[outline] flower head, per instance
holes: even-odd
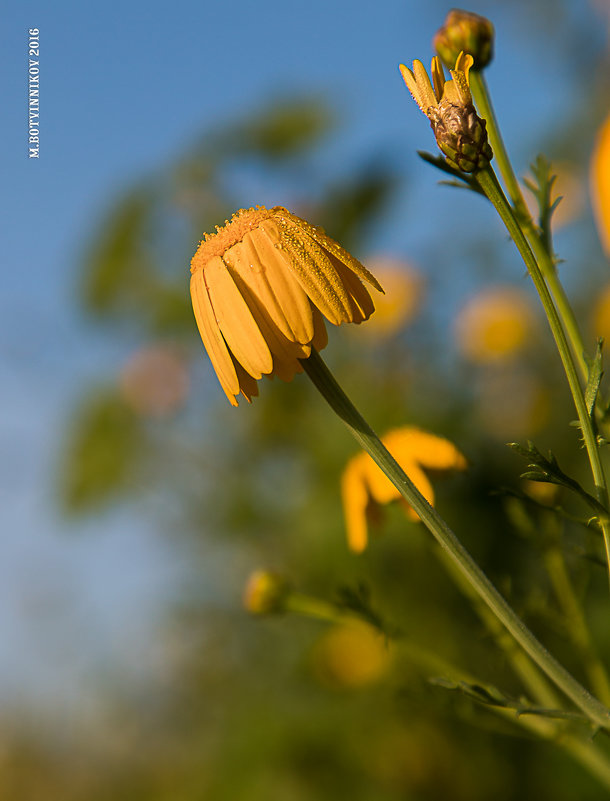
[[[405,501],[389,479],[366,452],[360,452],[349,461],[342,476],[342,495],[349,548],[358,553],[366,548],[368,537],[368,518],[374,518],[380,506],[399,499],[405,506],[407,517],[418,522],[419,516]],[[382,439],[383,443],[429,503],[434,504],[434,491],[425,470],[436,472],[466,469],[466,457],[448,440],[416,428],[407,426],[389,431]]]
[[[429,119],[439,147],[445,156],[450,166],[467,173],[485,168],[489,163],[493,155],[491,148],[487,141],[486,122],[478,116],[473,104],[469,83],[469,72],[473,63],[472,56],[461,51],[455,63],[455,69],[450,71],[453,79],[446,81],[440,57],[436,56],[431,60],[432,83],[421,61],[414,60],[412,70],[400,64],[401,74],[408,88],[421,110]]]
[[[237,406],[237,395],[242,394],[249,402],[258,392],[256,381],[262,377],[275,375],[289,382],[303,368],[298,360],[309,358],[312,349],[321,350],[328,342],[322,314],[333,324],[364,321],[373,313],[374,304],[361,279],[383,292],[375,278],[353,257],[319,227],[315,227],[281,207],[259,208],[239,211],[213,234],[204,236],[191,262],[191,295],[195,317],[204,344],[224,391],[232,404]]]
[[[433,40],[434,48],[438,54],[447,65],[453,64],[461,51],[470,54],[473,58],[473,70],[483,69],[491,60],[493,56],[494,30],[492,23],[484,17],[477,14],[459,9],[451,9],[448,14],[443,25],[437,32]]]

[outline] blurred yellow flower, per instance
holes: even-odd
[[[423,290],[423,280],[421,275],[409,265],[398,260],[385,257],[369,258],[366,262],[374,272],[380,283],[384,288],[386,294],[377,298],[375,302],[375,313],[368,323],[365,329],[366,335],[381,338],[391,337],[410,322],[416,316],[420,303]]]
[[[314,672],[323,684],[336,688],[357,688],[373,683],[388,670],[391,660],[391,656],[388,644],[384,636],[365,623],[354,621],[353,623],[339,624],[329,629],[315,645],[312,656]]]
[[[512,359],[524,348],[535,329],[535,317],[527,294],[514,287],[508,286],[499,286],[480,292],[461,309],[455,324],[455,330],[458,347],[467,358],[479,364],[495,363]]]
[[[414,521],[420,520],[418,514],[408,505],[388,478],[366,452],[360,452],[348,461],[342,477],[342,497],[348,544],[353,552],[362,552],[366,547],[368,539],[368,519],[374,519],[379,510],[379,506],[398,500],[402,503],[409,518]],[[391,431],[382,437],[382,442],[430,504],[434,504],[434,491],[424,469],[435,472],[466,469],[466,459],[456,447],[448,440],[414,427],[406,426]]]
[[[592,202],[601,243],[606,253],[610,258],[610,115],[608,115],[600,129],[595,144],[590,167],[590,187]]]
[[[276,375],[287,382],[303,369],[298,360],[309,358],[312,348],[320,350],[326,346],[327,338],[323,315],[334,324],[365,321],[372,314],[375,306],[361,279],[383,292],[375,278],[353,257],[319,228],[315,227],[281,207],[259,208],[239,211],[213,234],[204,236],[191,262],[191,299],[200,334],[223,389],[232,405],[237,406],[237,396],[241,394],[249,401],[258,393],[256,381],[263,376]]]
[[[119,380],[121,394],[126,403],[137,413],[145,417],[158,418],[166,417],[178,411],[185,401],[189,388],[189,377],[185,357],[176,346],[165,344],[156,344],[143,348],[135,353],[122,369]]]
[[[431,66],[432,83],[423,65],[419,60],[413,61],[413,71],[402,65],[398,66],[410,92],[421,110],[429,119],[438,145],[451,166],[465,172],[473,172],[487,167],[494,154],[487,140],[486,122],[478,116],[472,101],[469,80],[469,72],[474,62],[471,55],[460,52],[456,60],[454,70],[450,70],[452,80],[446,81],[442,64],[438,56],[433,57]]]
[[[594,306],[593,311],[593,333],[596,338],[603,337],[605,341],[604,354],[610,346],[610,284],[608,284],[600,293]]]
[[[289,583],[284,577],[274,572],[262,570],[256,570],[249,575],[243,593],[243,604],[245,609],[252,614],[260,615],[278,613],[284,611],[286,599],[290,591]]]

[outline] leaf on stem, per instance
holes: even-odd
[[[534,180],[524,179],[524,184],[533,194],[538,204],[539,212],[538,224],[542,240],[548,253],[552,255],[551,217],[561,200],[560,196],[551,201],[551,193],[556,177],[552,172],[552,164],[542,155],[538,155],[535,161],[530,167]]]
[[[484,685],[477,683],[471,683],[464,681],[455,681],[440,677],[429,678],[430,683],[451,691],[456,691],[467,696],[476,701],[487,706],[500,707],[505,708],[514,706],[514,702],[511,703],[511,699],[492,685]]]
[[[588,365],[589,369],[587,384],[585,391],[585,401],[589,415],[595,426],[595,417],[594,412],[597,400],[601,380],[603,375],[602,360],[602,356],[603,338],[599,338],[597,344],[597,349],[594,358],[590,360]]]
[[[508,443],[511,448],[529,461],[528,470],[520,477],[534,481],[557,484],[571,490],[577,494],[598,514],[607,515],[607,510],[574,479],[570,477],[562,471],[558,464],[556,457],[549,451],[548,457],[544,456],[530,440],[525,447],[517,443]]]
[[[452,176],[458,180],[450,181],[442,181],[441,183],[445,185],[469,189],[479,194],[485,194],[474,177],[470,174],[466,174],[450,166],[444,158],[440,156],[435,156],[425,151],[417,151],[420,158],[440,170]]]
[[[463,694],[472,700],[485,706],[514,710],[517,717],[524,715],[534,715],[554,719],[560,719],[584,722],[589,722],[585,716],[578,712],[547,708],[532,705],[524,698],[515,699],[506,695],[492,685],[484,685],[460,681],[454,681],[443,678],[432,678],[429,682],[443,688]]]
[[[388,637],[395,637],[400,634],[399,630],[385,621],[382,616],[372,605],[370,589],[365,583],[361,582],[356,587],[344,586],[339,588],[338,593],[339,598],[337,606],[343,611],[348,611],[352,613],[375,628]]]

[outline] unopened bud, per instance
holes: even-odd
[[[486,121],[478,116],[474,107],[471,103],[464,105],[459,105],[443,100],[430,118],[431,124],[439,147],[445,156],[449,165],[463,172],[469,173],[486,168],[494,155],[487,139]]]
[[[486,18],[471,12],[453,8],[448,14],[444,24],[437,32],[433,40],[433,45],[436,51],[443,61],[449,66],[453,65],[461,51],[472,55],[474,60],[473,70],[481,70],[490,62],[493,56],[494,30],[492,23]]]
[[[285,611],[285,602],[290,592],[289,582],[282,576],[269,571],[257,570],[249,576],[243,594],[243,605],[249,613],[261,615],[279,613]]]

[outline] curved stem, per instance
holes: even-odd
[[[604,471],[591,418],[588,411],[572,354],[563,328],[556,309],[541,271],[510,205],[505,196],[492,169],[490,167],[475,174],[479,184],[488,198],[492,202],[520,253],[542,302],[566,375],[575,406],[594,481],[596,497],[607,513],[600,515],[600,524],[602,529],[610,579],[610,521],[608,513],[608,493]]]
[[[421,494],[356,409],[340,387],[317,352],[313,349],[311,356],[301,362],[306,373],[329,404],[347,426],[357,441],[369,454],[415,511],[442,548],[481,598],[539,667],[594,723],[603,728],[610,729],[610,711],[586,690],[548,651],[525,625],[479,567],[446,523]]]

